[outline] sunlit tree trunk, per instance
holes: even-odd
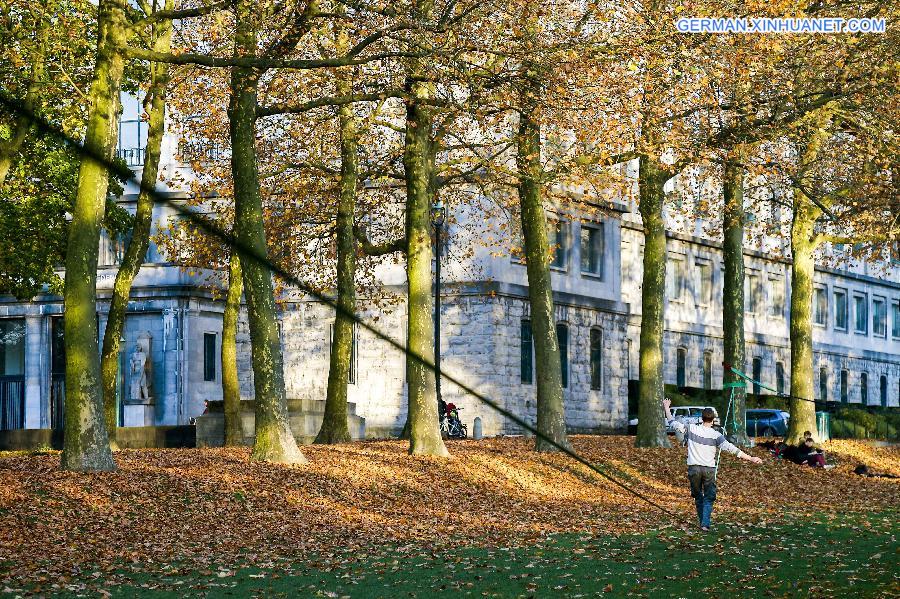
[[[116,436],[118,425],[117,394],[117,381],[119,374],[119,357],[129,297],[133,281],[137,275],[145,258],[149,244],[154,202],[152,194],[158,175],[162,140],[165,128],[166,90],[169,79],[169,69],[166,63],[150,63],[151,77],[145,103],[148,116],[148,133],[141,182],[141,190],[138,197],[131,238],[116,275],[102,347],[101,366],[103,398],[106,423],[111,447],[117,448]],[[154,50],[168,53],[171,46],[171,21],[165,20],[153,26]],[[167,9],[174,4],[169,0]]]
[[[723,217],[723,305],[724,363],[742,371],[745,369],[744,290],[744,272],[743,249],[744,219],[743,193],[744,175],[743,165],[730,159],[725,163],[723,183],[724,212]],[[738,446],[749,446],[750,442],[746,434],[745,420],[746,400],[746,387],[736,387],[734,391],[734,402],[733,411],[737,425],[734,442]],[[723,382],[736,382],[743,381],[726,366],[723,375]],[[728,423],[724,423],[729,433]],[[730,390],[726,390],[726,395],[730,394]]]
[[[527,90],[523,97],[523,108],[520,113],[517,141],[518,190],[528,282],[535,357],[537,393],[537,429],[540,433],[534,445],[537,451],[557,451],[555,444],[567,446],[559,344],[556,331],[550,268],[550,253],[547,218],[543,204],[540,126],[534,107],[538,98],[529,97]]]
[[[228,287],[223,315],[221,358],[224,423],[224,446],[236,446],[244,444],[241,419],[240,392],[238,373],[236,336],[243,290],[241,262],[237,251],[232,251],[229,263],[229,272]]]
[[[356,122],[353,104],[344,104],[339,109],[339,119],[341,139],[341,168],[336,226],[337,266],[337,307],[332,337],[327,392],[323,421],[315,443],[338,443],[350,441],[351,437],[348,426],[348,385],[351,366],[353,339],[353,319],[349,316],[355,313],[356,307],[355,277],[356,273],[356,244],[353,230],[358,176],[358,152]],[[348,95],[352,91],[347,77],[338,75],[338,95]],[[338,44],[343,52],[347,44]]]
[[[305,463],[306,459],[300,451],[290,428],[285,391],[282,355],[272,281],[271,269],[252,258],[243,257],[242,270],[250,333],[256,409],[255,420],[256,434],[251,459],[290,464]],[[231,93],[228,111],[232,149],[232,172],[235,200],[235,233],[240,244],[255,255],[267,256],[267,245],[258,176],[258,168],[255,143],[258,71],[245,67],[233,67],[231,74]],[[237,0],[235,6],[235,56],[255,56],[257,42],[257,5],[249,0]]]
[[[66,358],[66,381],[64,447],[61,464],[67,470],[92,471],[114,470],[115,465],[109,443],[104,417],[96,307],[96,282],[100,233],[105,210],[109,174],[107,166],[85,156],[80,165],[78,186],[70,226],[66,262],[64,301],[65,319],[64,341]],[[93,153],[112,160],[117,136],[118,96],[124,62],[119,50],[125,43],[126,17],[122,0],[100,0],[98,18],[98,51],[89,96],[89,113],[85,141],[86,148]]]
[[[432,145],[432,112],[425,102],[431,95],[431,86],[417,76],[410,78],[407,88],[410,94],[407,105],[405,146],[403,159],[407,194],[406,219],[408,299],[407,345],[410,352],[434,363],[433,299],[431,295],[432,252],[431,237],[431,205],[434,194],[434,153]],[[449,455],[440,434],[434,371],[419,360],[407,356],[408,418],[411,454],[444,456]]]
[[[790,388],[791,392],[789,424],[786,443],[798,444],[802,441],[804,432],[809,430],[818,438],[814,402],[797,398],[813,399],[814,395],[813,373],[812,308],[814,265],[814,225],[820,211],[808,199],[800,189],[793,188],[793,201],[794,205],[791,232],[792,265],[790,323],[791,373]]]
[[[639,162],[639,208],[642,219],[644,239],[640,343],[639,352],[639,397],[636,447],[670,447],[665,431],[664,412],[662,402],[664,398],[664,360],[663,356],[666,256],[666,236],[664,216],[664,186],[669,176],[655,158],[641,155]]]

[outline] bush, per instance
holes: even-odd
[[[896,439],[900,438],[900,416],[897,412],[885,410],[885,411],[870,412],[864,409],[844,407],[838,410],[832,421],[832,436],[839,438],[869,438]]]

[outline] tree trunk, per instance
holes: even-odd
[[[791,382],[790,416],[786,442],[792,444],[799,444],[803,439],[803,433],[808,430],[817,438],[815,403],[798,398],[812,399],[814,395],[813,373],[812,306],[814,266],[814,226],[818,211],[801,191],[795,187],[793,191],[794,205],[791,232],[792,265],[790,323],[791,369]]]
[[[352,356],[354,323],[350,315],[355,314],[356,308],[355,280],[356,268],[356,244],[353,230],[358,172],[358,155],[356,122],[353,104],[344,104],[339,109],[339,117],[341,137],[341,169],[336,228],[337,260],[337,307],[332,337],[327,392],[323,422],[314,443],[326,444],[348,442],[351,438],[348,426],[348,387]],[[338,95],[346,95],[352,92],[351,87],[345,76],[338,75]]]
[[[550,253],[546,216],[543,204],[540,126],[533,111],[523,107],[534,105],[534,99],[525,98],[519,118],[517,149],[518,189],[528,282],[535,356],[537,393],[537,429],[544,438],[537,436],[534,447],[538,451],[558,451],[557,447],[546,439],[563,446],[568,446],[566,431],[561,373],[560,349],[556,332],[550,268]]]
[[[639,207],[643,225],[644,239],[642,293],[642,308],[639,355],[639,408],[636,447],[670,447],[665,430],[663,405],[664,393],[664,364],[663,351],[666,266],[666,235],[663,209],[665,200],[664,187],[668,177],[663,168],[653,158],[641,155],[639,165]]]
[[[429,84],[410,77],[406,132],[403,161],[407,193],[406,224],[408,296],[408,323],[407,346],[409,351],[433,364],[434,356],[434,335],[432,318],[433,302],[431,294],[432,251],[431,238],[431,205],[434,193],[434,156],[431,137],[432,122],[431,111],[424,101],[431,95]],[[407,355],[408,418],[410,429],[410,454],[449,456],[440,433],[434,371],[420,360]]]
[[[254,259],[242,255],[242,270],[251,339],[256,410],[255,419],[256,434],[251,459],[288,464],[299,464],[307,461],[299,449],[290,427],[285,391],[281,345],[270,268]],[[258,178],[258,167],[255,146],[255,128],[259,71],[244,67],[233,67],[231,74],[231,94],[228,111],[232,149],[232,172],[235,200],[235,233],[240,244],[256,256],[267,256],[264,216]],[[236,0],[235,56],[255,56],[257,7],[251,0]]]
[[[744,290],[744,272],[743,249],[744,217],[743,194],[744,172],[740,163],[728,160],[725,166],[723,184],[724,213],[723,218],[723,309],[724,361],[725,367],[723,377],[723,382],[738,382],[742,380],[731,372],[727,365],[745,371]],[[751,445],[746,433],[745,419],[746,401],[746,387],[734,388],[734,403],[733,408],[737,425],[733,440],[736,445],[745,447]],[[727,423],[723,422],[727,432],[731,432]]]
[[[108,186],[108,167],[85,156],[80,165],[78,186],[69,234],[66,262],[64,301],[64,341],[66,357],[66,383],[64,446],[61,463],[63,469],[83,471],[107,471],[116,469],[110,448],[103,414],[96,306],[96,283],[99,243],[102,220],[104,216]],[[125,43],[125,12],[121,0],[100,0],[98,22],[98,52],[89,95],[90,104],[85,146],[93,153],[112,159],[117,137],[118,95],[124,62],[118,51]]]
[[[224,424],[224,446],[238,446],[243,444],[243,432],[241,420],[240,392],[238,375],[236,336],[243,290],[241,261],[237,251],[232,251],[230,258],[228,288],[223,316],[221,360]]]
[[[141,189],[137,202],[135,220],[132,229],[132,236],[116,275],[102,347],[101,364],[102,387],[105,417],[111,448],[118,449],[116,436],[118,425],[117,394],[117,382],[119,371],[120,342],[123,335],[128,302],[132,284],[140,269],[148,250],[154,202],[152,194],[158,177],[161,145],[165,127],[166,90],[169,78],[168,65],[164,63],[151,63],[151,79],[147,93],[148,131],[144,166],[141,179]],[[168,53],[171,45],[171,21],[165,20],[154,26],[154,50]]]

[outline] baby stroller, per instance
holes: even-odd
[[[460,421],[459,412],[462,408],[458,408],[452,403],[445,403],[441,401],[443,409],[440,415],[440,424],[441,432],[449,438],[458,439],[463,439],[467,438],[467,426]]]

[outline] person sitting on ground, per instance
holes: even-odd
[[[705,408],[702,413],[702,425],[686,424],[673,418],[670,408],[671,400],[663,399],[663,405],[667,424],[676,431],[686,436],[688,452],[687,456],[688,476],[692,496],[695,500],[697,515],[701,529],[705,532],[709,530],[713,503],[716,498],[716,472],[717,450],[729,452],[742,459],[758,464],[762,463],[762,459],[745,453],[725,439],[724,435],[712,428],[716,414],[712,408]]]
[[[806,464],[812,467],[825,467],[825,459],[823,451],[815,446],[813,439],[811,437],[805,439],[798,449],[798,464]]]

